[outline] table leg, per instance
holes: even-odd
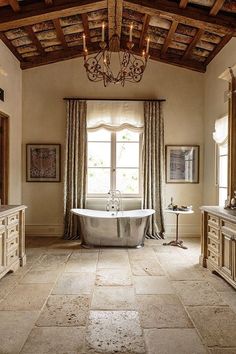
[[[183,249],[187,249],[187,247],[183,245],[183,241],[181,240],[179,240],[179,215],[180,214],[176,213],[176,239],[171,241],[167,243],[163,243],[164,246],[168,245],[175,246],[179,247]]]

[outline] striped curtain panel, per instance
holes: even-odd
[[[66,133],[65,156],[64,187],[64,239],[79,239],[79,225],[77,222],[77,217],[71,215],[70,210],[73,208],[85,208],[86,192],[87,155],[87,129],[86,125],[87,105],[86,101],[80,100],[67,100],[67,124]]]
[[[157,239],[164,238],[164,227],[162,201],[162,193],[164,170],[164,124],[162,108],[163,102],[157,101],[146,101],[144,104],[144,135],[143,158],[143,208],[148,209],[154,209],[156,212],[150,219],[147,231],[147,238]]]

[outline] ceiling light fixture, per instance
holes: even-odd
[[[115,24],[114,33],[107,44],[105,40],[105,22],[102,23],[102,41],[99,43],[100,49],[95,55],[89,55],[86,43],[86,37],[83,33],[83,42],[84,64],[88,79],[93,82],[103,81],[105,88],[109,83],[125,85],[126,82],[137,83],[141,81],[144,72],[146,68],[148,57],[149,59],[149,47],[150,39],[146,38],[146,47],[142,52],[142,56],[136,56],[132,51],[134,44],[132,40],[133,36],[133,23],[131,23],[129,33],[129,40],[126,45],[127,49],[120,49],[120,37],[117,30],[117,0],[115,3]]]

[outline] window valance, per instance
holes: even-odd
[[[218,119],[215,122],[215,132],[213,132],[213,138],[216,143],[220,145],[224,144],[227,142],[228,136],[228,116],[225,116],[225,117]]]
[[[87,129],[90,131],[95,131],[99,129],[104,128],[111,131],[117,131],[125,129],[128,129],[136,131],[142,131],[143,126],[144,114],[144,105],[142,101],[87,101]]]

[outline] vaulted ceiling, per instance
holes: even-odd
[[[132,51],[141,56],[148,37],[150,38],[150,55],[152,59],[198,71],[205,72],[207,66],[210,62],[227,43],[232,37],[236,36],[236,0],[161,0],[153,1],[125,0],[127,1],[117,0],[116,18],[118,35],[120,35],[120,47],[125,50],[129,37],[129,26],[133,23],[133,38],[134,46]],[[87,0],[78,1],[72,0],[0,0],[0,37],[20,62],[23,69],[83,56],[82,35],[85,33],[89,53],[96,52],[99,48],[102,32],[102,22],[106,24],[106,41],[114,33],[115,13],[115,0],[103,0],[99,1]]]

